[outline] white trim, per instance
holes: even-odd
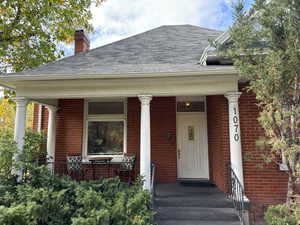
[[[224,74],[217,76],[210,76],[180,77],[158,78],[146,78],[116,79],[88,80],[82,81],[78,80],[44,81],[30,81],[19,83],[17,87],[17,94],[32,99],[37,99],[82,98],[110,98],[135,97],[143,93],[150,93],[154,96],[194,96],[223,94],[232,91],[237,91],[238,77],[237,75],[232,75]]]
[[[214,40],[214,42],[219,44],[220,45],[224,44],[226,42],[230,39],[230,35],[229,31],[226,31],[223,33],[218,37]],[[206,62],[208,54],[208,51],[212,49],[212,46],[210,45],[208,45],[204,50],[199,61],[199,64],[202,65],[207,65]]]
[[[90,99],[85,99],[84,102],[84,108],[83,129],[83,137],[82,152],[83,160],[88,159],[90,159],[94,157],[109,157],[118,158],[123,157],[123,155],[127,153],[127,99],[123,98],[94,98]],[[90,121],[123,121],[124,125],[124,129],[123,134],[124,132],[123,145],[123,153],[121,154],[116,155],[98,154],[92,155],[88,155],[87,151],[88,129],[88,122],[92,122]],[[90,102],[123,102],[124,106],[124,114],[112,114],[92,115],[88,115],[88,103]]]
[[[16,75],[12,74],[8,75],[0,75],[0,81],[30,81],[37,80],[35,81],[50,80],[72,80],[77,79],[75,80],[88,79],[104,79],[113,78],[117,79],[128,78],[137,78],[168,77],[194,76],[207,75],[212,75],[233,74],[237,76],[238,72],[234,67],[226,69],[222,68],[209,68],[197,71],[193,71],[171,72],[164,72],[142,73],[138,73],[116,74],[97,74],[93,75],[89,74],[79,74],[59,75],[61,74],[53,75],[46,75],[48,74],[40,75]]]
[[[10,88],[12,90],[18,89],[18,86],[25,86],[29,85],[29,82],[37,82],[41,85],[47,84],[52,81],[60,83],[63,82],[67,82],[62,86],[66,86],[66,84],[72,83],[75,81],[80,81],[81,86],[83,84],[82,81],[89,82],[87,81],[97,82],[97,80],[101,82],[111,78],[115,83],[117,79],[118,80],[122,80],[121,83],[124,80],[133,79],[141,79],[148,78],[146,79],[163,78],[175,78],[198,77],[204,77],[209,76],[209,77],[230,75],[231,76],[238,76],[238,71],[233,67],[221,68],[208,68],[204,70],[195,71],[177,72],[166,72],[144,73],[139,73],[117,74],[103,74],[91,75],[87,74],[59,75],[15,75],[13,74],[0,76],[0,85],[6,88]],[[142,92],[134,95],[136,96],[142,93],[148,93],[146,92]],[[107,95],[111,97],[113,95]],[[86,97],[92,97],[91,95]],[[35,97],[40,95],[36,95]]]

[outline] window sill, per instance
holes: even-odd
[[[90,160],[92,160],[96,158],[112,158],[111,162],[122,162],[124,156],[123,154],[121,155],[90,155],[85,157],[82,161],[83,162],[90,162]]]

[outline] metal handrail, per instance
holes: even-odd
[[[151,209],[154,209],[155,206],[154,205],[155,201],[154,200],[156,194],[155,181],[155,177],[156,167],[154,163],[151,163],[151,181],[150,186],[151,202]]]
[[[155,195],[155,185],[154,181],[155,183],[155,179],[156,165],[153,163],[151,163],[151,184],[150,188],[152,195]]]
[[[243,225],[247,224],[246,223],[245,216],[244,218],[245,206],[245,194],[244,189],[236,174],[235,173],[230,164],[229,163],[228,169],[229,167],[229,196],[231,199],[234,207],[237,213],[239,218]]]

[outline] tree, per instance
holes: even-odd
[[[63,42],[69,42],[73,41],[74,31],[80,27],[92,32],[92,26],[89,21],[92,16],[90,9],[92,4],[97,6],[104,0],[12,0],[2,0],[0,3],[0,74],[8,72],[18,72],[38,66],[55,60],[63,56],[63,52],[58,46]],[[5,108],[7,101],[2,99],[1,107],[2,113],[8,114],[1,120],[5,120],[5,126],[12,127],[12,122],[11,118],[13,113],[11,107]],[[5,89],[5,95],[10,98],[14,93]],[[5,112],[6,108],[9,111]]]
[[[234,64],[242,76],[246,77],[249,81],[249,90],[255,92],[258,105],[261,111],[258,119],[265,132],[265,136],[264,143],[270,151],[268,151],[268,159],[274,161],[282,157],[286,164],[288,169],[287,173],[289,177],[288,183],[287,204],[292,204],[299,200],[300,168],[300,55],[300,0],[256,0],[249,12],[245,12],[244,2],[239,0],[235,7],[235,22],[229,31],[230,35],[230,41],[217,47],[223,56],[229,57],[233,59]]]
[[[14,128],[15,106],[15,104],[11,103],[10,103],[9,99],[5,98],[0,98],[0,133],[9,130],[13,130]],[[32,103],[27,106],[26,118],[27,116],[26,123],[26,127],[28,128],[32,128],[33,116],[33,105]]]
[[[92,26],[89,22],[92,16],[90,9],[91,4],[99,5],[102,0],[15,0],[1,0],[0,5],[0,73],[11,71],[18,72],[41,65],[41,64],[50,62],[62,56],[63,52],[57,47],[59,43],[71,41],[74,34],[74,29],[83,28],[88,31],[92,31]]]

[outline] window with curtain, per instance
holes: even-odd
[[[87,111],[86,132],[87,136],[87,155],[119,155],[123,154],[125,147],[124,141],[125,139],[125,124],[126,120],[124,110],[124,102],[88,102]]]

